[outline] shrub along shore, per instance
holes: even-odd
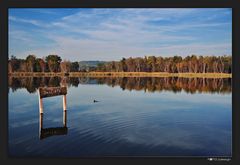
[[[232,78],[232,74],[230,73],[178,73],[158,72],[71,72],[67,73],[61,72],[13,72],[8,74],[9,76],[16,77],[60,77],[64,76],[75,77],[178,77],[193,78],[197,77],[198,78]]]

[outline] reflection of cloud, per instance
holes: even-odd
[[[211,145],[211,150],[215,151],[213,155],[220,151],[224,153],[223,148],[229,146],[228,142],[231,135],[231,131],[227,131],[213,127],[211,123],[214,122],[211,118],[204,118],[206,125],[200,121],[194,123],[195,119],[193,117],[192,121],[188,121],[188,117],[186,115],[186,121],[180,117],[171,120],[171,118],[162,112],[156,113],[149,108],[148,110],[144,109],[145,113],[139,108],[137,112],[133,109],[129,109],[125,107],[111,109],[110,111],[104,107],[101,115],[101,108],[97,108],[89,109],[83,113],[77,112],[74,117],[78,122],[72,125],[78,124],[82,126],[74,129],[75,132],[87,132],[88,135],[93,137],[111,142],[117,141],[123,143],[141,146],[145,146],[158,147],[160,149],[165,147],[170,148],[178,148],[183,151],[188,150],[198,151],[206,149],[210,145],[210,141],[214,141]],[[190,113],[196,113],[193,108]],[[183,110],[178,113],[185,113]],[[149,116],[148,113],[152,113],[154,114]],[[177,115],[175,111],[172,115]],[[76,119],[81,117],[81,121]],[[217,137],[216,134],[222,135]],[[135,111],[132,113],[127,111]],[[169,108],[168,111],[172,111]]]
[[[144,99],[148,99],[148,101],[144,103],[148,106],[155,107],[154,103],[161,102],[165,104],[169,102],[174,103],[178,103],[177,107],[182,105],[185,106],[201,103],[203,102],[207,104],[216,103],[220,106],[227,106],[232,103],[230,101],[232,96],[229,94],[223,95],[215,93],[216,94],[206,93],[202,93],[189,94],[183,91],[178,93],[166,92],[162,91],[162,92],[155,91],[157,92],[152,93],[141,91],[130,91],[126,90],[124,91],[119,87],[117,86],[113,88],[106,85],[79,85],[79,88],[70,88],[69,91],[70,94],[67,97],[71,105],[83,105],[91,103],[93,99],[100,99],[103,103],[107,103],[104,101],[108,100],[115,103],[119,103],[124,102],[124,105],[128,104],[128,106],[135,106],[129,101],[136,101],[135,98],[139,101],[144,101]],[[176,108],[173,103],[172,108]],[[85,93],[85,95],[81,95],[81,93]],[[186,102],[189,104],[182,104]],[[116,95],[117,98],[113,97]],[[221,99],[221,102],[218,101]]]
[[[80,145],[92,146],[94,142],[98,143],[95,147],[96,150],[103,146],[107,148],[114,145],[116,150],[126,145],[142,147],[146,149],[152,148],[165,153],[164,149],[176,153],[177,151],[172,149],[178,149],[183,152],[192,151],[192,154],[198,154],[205,150],[210,151],[213,156],[219,153],[228,154],[230,150],[231,136],[231,111],[229,111],[231,103],[231,95],[207,94],[187,94],[184,92],[179,93],[165,92],[145,93],[141,91],[123,91],[119,88],[112,88],[106,85],[79,85],[78,88],[68,88],[67,101],[68,113],[67,117],[70,134],[65,137],[58,140],[52,140],[50,145],[46,146],[45,150],[62,143],[64,140],[65,144],[64,148],[69,151],[72,147]],[[38,113],[38,105],[32,103],[37,101],[38,97],[23,90],[19,90],[13,94],[10,91],[10,104],[14,101],[14,105],[10,106],[9,112],[13,122],[9,123],[9,127],[13,133],[10,137],[10,145],[23,145],[27,143],[29,148],[29,152],[34,152],[38,149],[47,144],[29,143],[33,134],[16,136],[20,131],[25,130],[27,126],[31,127],[37,124],[35,119],[29,119],[28,115],[25,120],[20,120],[24,114],[37,114],[32,116],[36,117]],[[61,96],[51,97],[43,102],[47,107],[47,114],[44,118],[44,122],[50,123],[52,127],[55,125],[59,126],[59,122],[62,122],[62,100]],[[101,102],[94,104],[91,100],[97,97]],[[28,110],[22,114],[18,114],[18,110]],[[31,103],[27,107],[23,103],[27,102]]]
[[[9,112],[14,111],[14,113],[16,113],[23,114],[32,110],[32,107],[38,106],[37,93],[31,94],[29,94],[33,97],[29,97],[28,93],[26,89],[19,89],[15,92],[10,91],[8,97],[9,95],[9,99],[8,103],[9,107]],[[18,98],[19,99],[14,99],[14,98]]]
[[[33,118],[33,119],[25,121],[25,120],[20,121],[11,123],[10,127],[13,128],[19,128],[24,127],[35,124],[38,124],[40,122],[35,118]]]
[[[155,147],[173,147],[180,148],[184,150],[204,150],[209,144],[208,140],[210,141],[214,140],[219,146],[212,144],[212,150],[218,151],[225,146],[227,141],[222,140],[223,137],[229,138],[231,133],[220,128],[216,128],[211,124],[216,124],[219,122],[222,124],[231,125],[230,121],[231,115],[223,117],[227,120],[222,121],[221,117],[207,117],[207,114],[214,114],[217,110],[219,114],[232,113],[227,109],[231,109],[231,97],[215,94],[187,94],[183,92],[182,93],[174,94],[170,92],[154,93],[148,93],[123,91],[120,97],[113,94],[111,99],[107,95],[111,95],[105,87],[103,87],[104,91],[102,98],[105,102],[104,104],[99,104],[95,106],[91,106],[83,111],[77,111],[82,108],[80,103],[77,107],[72,107],[74,113],[74,118],[81,118],[81,127],[74,128],[81,132],[87,130],[95,137],[106,139],[110,141],[119,140],[130,144],[143,145]],[[89,87],[85,86],[84,88],[77,92],[87,93]],[[210,105],[217,105],[222,108],[214,107],[210,108]],[[216,134],[221,134],[222,138],[216,138]],[[88,123],[89,119],[89,124],[85,125],[84,122]],[[192,137],[199,137],[201,140]],[[206,121],[203,124],[201,120]],[[114,87],[110,89],[114,91]],[[121,89],[115,89],[117,91]]]

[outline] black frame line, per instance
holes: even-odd
[[[214,164],[240,164],[240,119],[240,101],[238,101],[240,96],[240,73],[238,74],[240,70],[240,64],[237,63],[240,61],[240,45],[239,47],[240,39],[240,14],[240,0],[200,0],[196,2],[195,0],[167,0],[160,2],[160,0],[128,0],[130,1],[122,0],[48,0],[0,0],[0,22],[1,20],[0,35],[1,40],[0,49],[1,54],[0,59],[1,63],[0,68],[0,81],[1,101],[2,109],[0,112],[0,130],[1,134],[0,139],[0,160],[5,162],[18,163],[25,163],[29,164],[36,163],[68,163],[83,163],[87,162],[98,163],[102,162],[107,163],[107,162],[112,164],[117,162],[122,163],[152,163],[177,164],[181,163],[186,164],[205,164],[209,163]],[[150,8],[232,8],[232,86],[232,157],[229,162],[225,160],[209,161],[205,156],[204,158],[194,157],[116,157],[101,157],[93,158],[95,157],[67,158],[43,158],[39,157],[13,158],[8,156],[8,77],[7,70],[8,48],[8,9],[11,8],[86,8],[84,7],[95,8]]]

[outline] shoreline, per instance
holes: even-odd
[[[226,73],[176,73],[158,72],[69,72],[69,76],[68,74],[67,77],[174,77],[193,78],[232,78],[232,74]],[[11,77],[61,77],[65,76],[65,73],[61,72],[54,73],[54,72],[15,72],[11,73],[8,73],[8,76]]]

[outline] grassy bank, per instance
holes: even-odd
[[[69,75],[69,77],[182,77],[191,78],[195,77],[202,78],[231,78],[232,76],[232,74],[222,73],[176,73],[158,72],[70,72]],[[9,76],[16,77],[41,77],[64,76],[65,74],[61,72],[56,73],[52,72],[45,72],[47,73],[39,72],[15,72],[13,73],[9,73]]]

